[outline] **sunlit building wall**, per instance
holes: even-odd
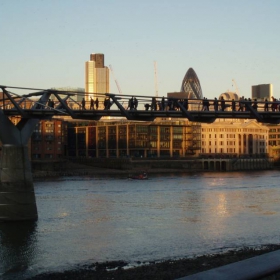
[[[109,68],[106,66],[104,66],[104,54],[99,53],[95,54],[91,54],[90,57],[90,61],[85,62],[85,93],[86,91],[85,100],[89,101],[91,97],[95,99],[98,97],[99,101],[103,102],[104,98],[102,94],[107,93],[109,93]]]
[[[230,155],[234,156],[247,155],[268,155],[277,160],[280,158],[280,125],[261,124],[253,120],[248,121],[240,120],[218,120],[212,124],[196,123],[180,120],[159,121],[151,122],[136,122],[124,120],[106,121],[76,121],[71,119],[59,120],[54,119],[52,120],[42,120],[36,126],[32,135],[30,143],[30,158],[35,159],[57,159],[67,155],[75,157],[85,156],[90,157],[121,157],[126,156],[155,157],[177,157],[213,155],[217,156],[222,155]],[[14,116],[11,121],[16,124],[20,119]]]
[[[269,130],[267,126],[260,124],[255,121],[222,120],[218,120],[211,124],[201,123],[201,154],[220,154],[243,155],[257,155],[255,154],[263,155],[268,153],[268,134]]]
[[[269,155],[276,160],[280,160],[280,125],[268,124],[269,132]]]
[[[128,156],[137,157],[150,157],[154,158],[165,157],[176,157],[197,156],[200,151],[200,125],[182,120],[161,121],[147,122],[136,122],[123,120],[121,121],[116,120],[114,121],[101,121],[94,123],[92,122],[87,124],[78,121],[68,122],[68,155],[72,157],[78,157],[82,156],[89,157],[124,157]]]

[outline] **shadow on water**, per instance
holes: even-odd
[[[0,223],[0,240],[1,244],[0,251],[0,279],[24,279],[23,276],[31,265],[36,254],[36,234],[37,222],[24,222],[10,222]]]

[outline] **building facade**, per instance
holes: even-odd
[[[104,65],[104,54],[98,53],[94,53],[90,55],[90,60],[85,63],[85,93],[86,91],[85,100],[89,101],[91,97],[95,99],[98,97],[99,101],[103,102],[104,98],[103,95],[97,95],[100,94],[108,93],[110,92],[109,85],[109,69],[108,67]]]
[[[124,120],[119,121],[101,121],[93,123],[77,122],[68,122],[68,156],[75,157],[118,157],[164,157],[181,157],[198,155],[200,151],[200,133],[200,124],[182,120],[143,122],[135,122]]]
[[[253,120],[248,121],[228,120],[218,120],[211,124],[201,124],[201,154],[213,155],[218,154],[234,155],[238,156],[243,155],[264,155],[268,154],[268,134],[269,130],[267,126],[260,124]]]
[[[67,156],[72,157],[104,157],[108,158],[133,157],[159,158],[190,157],[195,157],[200,156],[204,157],[237,156],[266,156],[268,155],[276,160],[280,159],[280,125],[264,125],[252,120],[245,121],[231,120],[218,120],[212,124],[200,123],[194,123],[184,120],[159,120],[152,122],[140,122],[124,120],[107,120],[101,121],[71,120],[73,119],[63,120],[54,119],[52,120],[42,120],[36,127],[32,135],[30,143],[30,155],[31,159],[38,159],[42,160],[57,159]]]
[[[269,148],[269,154],[274,160],[279,161],[280,159],[280,125],[268,125],[269,131],[269,142],[268,140]]]
[[[259,85],[253,85],[252,88],[252,98],[253,100],[256,99],[259,101],[265,101],[266,98],[270,102],[273,96],[273,85],[271,84],[261,84]]]
[[[62,158],[65,154],[65,127],[66,123],[61,120],[54,119],[50,120],[41,120],[36,126],[34,130],[31,138],[30,151],[31,159],[35,160],[36,159],[43,159],[41,160],[50,159],[58,159]]]

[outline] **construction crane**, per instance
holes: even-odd
[[[122,94],[122,92],[118,82],[117,79],[116,79],[114,74],[112,65],[109,65],[109,67],[110,69],[116,84],[119,94]]]
[[[232,79],[233,85],[234,83],[236,93],[238,96],[239,97],[240,97],[240,93],[237,85],[234,79]]]
[[[158,97],[158,87],[157,72],[157,63],[158,62],[154,61],[154,76],[155,90],[155,96]]]

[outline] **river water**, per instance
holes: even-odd
[[[67,177],[34,182],[39,218],[36,223],[0,223],[0,276],[4,279],[23,279],[47,271],[58,271],[84,264],[116,260],[123,260],[131,263],[180,258],[219,252],[234,248],[280,243],[280,171],[264,171],[260,172],[208,173],[191,174],[170,174],[152,175],[145,181],[108,177]]]

